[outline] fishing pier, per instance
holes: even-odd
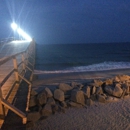
[[[26,112],[27,113],[28,112],[28,108],[29,104],[30,94],[32,83],[33,73],[35,62],[35,42],[34,40],[30,42],[29,41],[21,40],[14,40],[16,41],[12,41],[5,43],[0,44],[0,127],[5,124],[7,122],[11,124],[12,120],[14,120],[13,117],[17,115],[16,122],[21,122],[21,124],[26,124],[27,120]]]

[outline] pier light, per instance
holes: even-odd
[[[13,22],[11,25],[11,27],[14,31],[18,31],[16,32],[25,39],[29,41],[32,41],[32,38],[19,27],[18,26],[17,24]]]
[[[15,31],[17,28],[18,27],[16,23],[13,22],[11,25],[12,29]]]

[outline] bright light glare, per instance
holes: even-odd
[[[15,30],[17,29],[17,24],[13,22],[11,25],[12,29]]]
[[[25,39],[29,41],[32,41],[32,38],[20,28],[19,29],[16,23],[12,23],[11,26],[13,30],[18,32],[19,36],[20,35]]]
[[[17,31],[19,34],[20,35],[24,38],[29,41],[32,41],[32,38],[27,34],[20,28],[18,28]]]

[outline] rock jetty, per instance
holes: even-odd
[[[104,80],[105,81],[98,79],[100,80],[94,80],[91,82],[85,83],[83,84],[75,82],[69,83],[71,84],[60,83],[55,90],[52,91],[51,88],[47,88],[47,87],[39,93],[32,89],[30,97],[29,111],[27,116],[28,124],[27,122],[27,127],[31,126],[33,125],[35,121],[46,118],[51,115],[56,113],[57,112],[61,112],[65,113],[65,110],[69,107],[79,107],[77,108],[83,107],[87,108],[89,106],[93,105],[95,102],[106,103],[117,101],[120,99],[122,99],[126,98],[130,96],[130,76],[126,75],[118,75],[116,77]]]

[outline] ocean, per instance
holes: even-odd
[[[89,44],[36,44],[36,58],[35,71],[39,72],[40,73],[62,73],[79,72],[96,71],[100,71],[117,69],[121,69],[130,68],[130,43],[93,43]]]

